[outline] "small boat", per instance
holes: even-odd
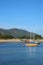
[[[27,46],[34,46],[32,47],[37,46],[39,45],[35,43],[35,44],[30,43],[28,44],[24,44]]]
[[[35,37],[34,39],[34,32],[33,35],[33,43],[31,43],[31,32],[30,34],[30,42],[25,44],[27,46],[39,46],[37,45],[41,44],[36,41],[34,41]]]

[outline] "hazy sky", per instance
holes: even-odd
[[[4,29],[9,28],[7,29],[12,28],[17,28],[24,29],[28,31],[32,31],[40,34],[43,35],[43,0],[0,0],[0,28],[6,28]]]

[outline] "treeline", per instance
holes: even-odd
[[[36,35],[33,37],[31,37],[32,40],[33,38],[36,39],[43,39],[43,37],[40,35]],[[30,39],[30,37],[31,36],[21,36],[18,38],[22,39],[27,38],[25,39]]]
[[[13,36],[4,34],[0,34],[0,39],[10,39],[15,38]]]
[[[25,36],[13,37],[12,35],[0,34],[0,39],[11,39],[15,38],[24,39],[30,39],[30,37],[31,36],[27,36],[23,35]],[[40,35],[36,35],[35,34],[34,39],[43,39],[43,37]],[[31,38],[32,39],[33,39],[33,35]]]
[[[40,35],[35,35],[35,39],[43,39],[43,37]]]

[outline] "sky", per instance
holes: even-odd
[[[13,28],[25,29],[25,30],[37,33],[43,35],[43,0],[0,0],[0,28],[8,29]]]

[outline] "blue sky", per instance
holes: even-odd
[[[4,29],[15,28],[24,29],[28,31],[35,32],[39,34],[43,35],[43,0],[0,0],[0,28],[6,28]]]

